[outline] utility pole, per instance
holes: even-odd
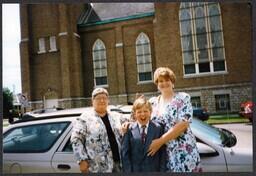
[[[13,96],[15,93],[15,84],[11,85],[13,86]]]

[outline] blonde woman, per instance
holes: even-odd
[[[154,82],[161,93],[158,97],[153,97],[149,100],[152,104],[153,111],[151,117],[152,121],[157,122],[164,127],[164,134],[160,138],[153,140],[150,146],[148,151],[148,155],[152,156],[166,143],[167,155],[167,165],[166,165],[168,172],[194,172],[201,171],[200,164],[200,159],[198,149],[196,145],[196,140],[190,128],[189,123],[191,122],[193,113],[192,106],[190,101],[190,97],[187,93],[181,92],[174,92],[174,86],[176,78],[172,70],[166,67],[159,67],[154,73]]]

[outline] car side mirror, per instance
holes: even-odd
[[[225,135],[226,133],[226,135],[228,139],[224,141],[226,142],[223,143],[223,146],[228,147],[233,147],[237,142],[236,136],[231,132],[223,128],[219,128]]]
[[[218,156],[219,154],[216,150],[211,147],[210,146],[200,142],[197,142],[197,146],[199,151],[200,157],[205,157],[214,156]]]

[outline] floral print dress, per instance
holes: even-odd
[[[192,172],[201,171],[200,164],[200,158],[197,146],[196,145],[196,140],[189,126],[186,131],[177,138],[166,143],[167,157],[167,168],[168,172]],[[190,96],[186,93],[181,92],[175,94],[171,101],[167,104],[162,114],[159,113],[159,97],[153,97],[149,100],[152,104],[153,111],[151,116],[152,120],[164,126],[164,131],[166,132],[170,129],[174,127],[178,122],[182,121],[186,121],[191,122],[193,113],[192,106],[190,102]]]

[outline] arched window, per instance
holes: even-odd
[[[94,74],[94,78],[95,86],[107,86],[107,72],[106,49],[104,43],[99,39],[97,39],[94,44],[93,47],[93,62]]]
[[[148,36],[144,33],[140,33],[137,38],[136,41],[136,56],[137,64],[138,78],[138,82],[152,81],[152,62],[151,55],[150,42]]]
[[[179,16],[180,26],[180,30],[182,47],[182,51],[184,70],[184,75],[209,73],[220,72],[226,71],[226,67],[224,49],[223,33],[221,19],[221,13],[220,8],[218,3],[212,2],[185,2],[180,4]]]

